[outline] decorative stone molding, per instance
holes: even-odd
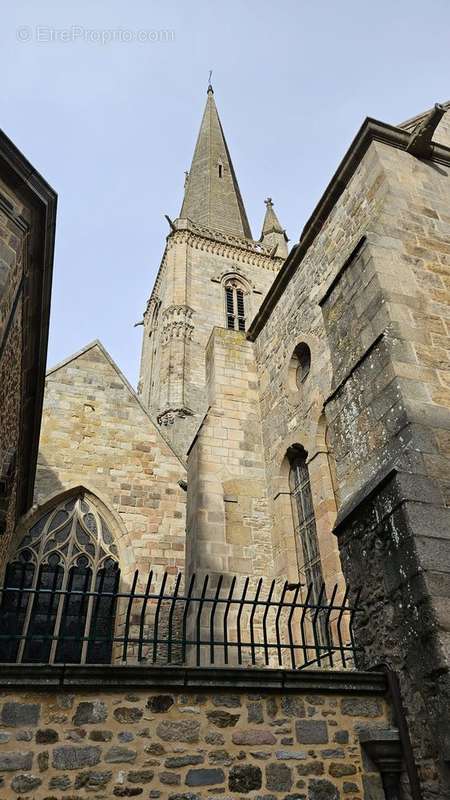
[[[183,419],[187,417],[193,416],[193,412],[189,409],[185,407],[180,407],[176,408],[169,408],[157,416],[157,421],[160,426],[168,427],[174,424],[176,419]]]
[[[191,340],[194,327],[191,321],[194,313],[193,309],[185,305],[172,305],[165,309],[163,313],[163,320],[162,343],[167,344],[173,338]]]

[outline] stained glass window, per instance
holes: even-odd
[[[14,559],[7,567],[5,577],[5,590],[0,608],[1,660],[6,662],[41,663],[108,663],[111,658],[115,610],[115,597],[99,595],[117,591],[119,578],[117,549],[106,521],[86,495],[81,494],[64,500],[37,520],[22,539]]]

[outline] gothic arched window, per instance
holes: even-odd
[[[9,563],[6,570],[2,603],[0,609],[1,661],[32,663],[108,663],[111,658],[116,599],[110,595],[98,596],[102,593],[115,593],[118,587],[119,575],[117,549],[106,521],[86,495],[82,493],[63,500],[35,522],[21,541],[13,561]]]
[[[246,331],[246,325],[244,299],[244,290],[241,284],[236,280],[228,280],[225,286],[226,320],[227,328],[242,331]]]
[[[303,448],[293,446],[289,455],[290,467],[289,480],[293,519],[296,538],[296,547],[298,555],[300,575],[304,577],[310,603],[322,606],[326,605],[326,595],[319,548],[307,458],[307,454]],[[317,618],[317,626],[316,630],[317,640],[316,644],[326,647],[329,642],[329,634],[326,612],[325,608],[310,613]]]
[[[300,564],[300,570],[304,575],[307,586],[312,585],[312,598],[313,602],[318,600],[323,583],[323,579],[313,503],[310,482],[309,470],[307,464],[307,453],[301,448],[293,448],[293,452],[290,458],[290,472],[289,479],[293,518]]]

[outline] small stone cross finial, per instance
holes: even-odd
[[[271,207],[273,206],[273,202],[271,197],[269,197],[264,201],[266,205],[266,206]]]
[[[211,82],[212,76],[212,70],[209,71],[208,86],[208,94],[209,92],[213,93],[213,90]]]

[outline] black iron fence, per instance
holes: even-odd
[[[117,569],[101,570],[94,577],[89,569],[73,568],[66,574],[48,566],[41,569],[37,576],[25,564],[16,566],[0,591],[0,663],[124,663],[255,666],[294,669],[317,668],[354,668],[357,654],[352,631],[354,617],[358,612],[359,593],[340,592],[336,585],[327,598],[324,584],[320,589],[284,582],[224,576],[193,576],[185,583],[182,575],[157,574],[152,570],[143,582],[137,571],[126,587]]]

